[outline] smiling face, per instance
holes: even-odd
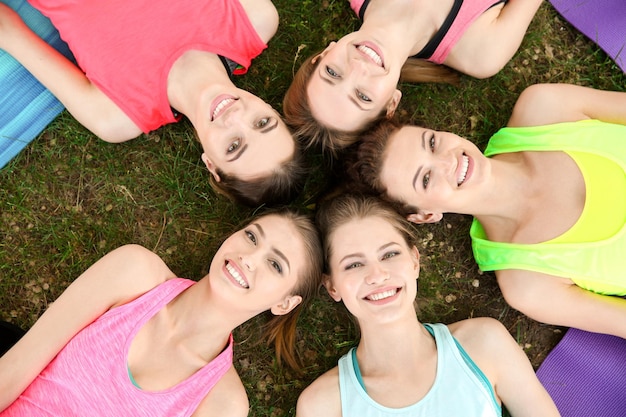
[[[295,149],[294,140],[278,113],[268,104],[255,95],[240,89],[220,94],[212,98],[207,107],[209,116],[202,119],[207,122],[196,128],[204,151],[202,158],[212,175],[219,181],[218,169],[229,175],[244,180],[252,180],[268,176],[282,164],[293,157]]]
[[[344,131],[357,131],[382,114],[392,115],[402,95],[397,86],[401,69],[391,70],[386,67],[382,47],[374,41],[361,39],[362,35],[358,32],[354,32],[330,44],[318,58],[319,62],[308,83],[307,96],[313,117],[321,124],[329,128]]]
[[[409,205],[419,208],[418,216],[408,219],[419,223],[439,220],[444,212],[471,214],[471,203],[477,189],[488,168],[488,160],[473,143],[452,133],[435,131],[415,126],[405,126],[390,136],[382,163],[381,181],[391,198]]]
[[[382,321],[390,320],[408,311],[414,312],[413,305],[417,290],[416,279],[419,273],[419,253],[415,247],[409,247],[404,238],[387,220],[376,216],[371,216],[363,218],[351,220],[335,229],[330,237],[329,244],[329,257],[330,279],[326,281],[328,292],[335,301],[342,300],[347,308],[360,322],[373,320]]]
[[[267,215],[257,219],[245,228],[230,236],[221,246],[211,262],[209,274],[212,288],[233,305],[250,312],[251,317],[270,308],[274,314],[286,314],[301,302],[301,297],[291,294],[306,267],[307,258],[303,238],[292,221],[278,215]]]

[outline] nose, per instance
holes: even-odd
[[[238,256],[239,260],[242,265],[246,270],[251,272],[255,270],[256,268],[256,261],[253,254],[251,253],[249,254],[241,254]]]
[[[368,272],[369,272],[366,278],[366,283],[369,285],[373,285],[378,284],[387,280],[390,276],[388,271],[382,265],[378,264],[374,264]]]
[[[349,66],[351,70],[349,76],[353,78],[358,77],[366,76],[369,72],[367,63],[361,58],[357,56],[350,59],[350,64]]]
[[[241,125],[241,120],[243,112],[240,105],[239,100],[230,107],[230,108],[226,110],[225,114],[223,114],[222,118],[225,126],[236,126]]]
[[[442,172],[446,174],[453,174],[456,167],[456,160],[453,154],[448,152],[437,155],[433,155],[434,165]]]

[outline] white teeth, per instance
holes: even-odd
[[[382,66],[383,62],[381,58],[375,51],[368,47],[364,45],[359,45],[358,48],[360,51],[364,53],[374,61],[377,65]]]
[[[249,286],[246,282],[241,276],[236,269],[232,267],[229,263],[226,263],[226,269],[235,280],[237,282],[243,287],[245,288],[249,288]]]
[[[388,298],[396,294],[397,293],[397,289],[391,289],[393,290],[389,290],[382,292],[373,294],[367,297],[367,299],[374,301],[378,301],[383,299]]]
[[[227,99],[222,100],[216,107],[212,115],[213,120],[217,117],[224,107],[225,107],[232,102],[236,100],[232,98],[225,98]]]
[[[457,179],[457,185],[461,185],[464,181],[466,177],[469,165],[469,160],[468,156],[464,155],[462,157],[462,166]]]

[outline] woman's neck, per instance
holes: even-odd
[[[202,113],[210,101],[222,91],[236,88],[230,79],[228,74],[218,55],[201,51],[191,50],[186,52],[174,62],[168,75],[167,88],[168,99],[172,107],[189,118],[195,127],[197,118],[207,116]]]
[[[453,0],[402,0],[390,2],[383,0],[372,0],[366,10],[360,31],[370,32],[382,38],[386,48],[391,48],[403,57],[402,64],[409,57],[414,55],[421,51],[426,44],[434,35],[441,26],[452,7]]]
[[[166,327],[166,331],[169,337],[204,359],[208,362],[217,356],[224,348],[232,331],[249,318],[238,315],[234,312],[225,312],[222,305],[213,299],[208,280],[204,279],[189,288],[168,304],[163,311],[161,324]]]
[[[412,314],[403,319],[393,323],[375,324],[370,323],[361,325],[361,338],[357,350],[357,356],[362,375],[380,375],[406,371],[414,365],[419,366],[421,359],[436,351],[436,346],[432,337],[426,328],[417,320],[414,309]],[[389,358],[404,358],[400,361],[393,361]]]

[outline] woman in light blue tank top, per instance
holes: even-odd
[[[342,301],[359,324],[361,335],[358,347],[340,359],[339,366],[327,372],[311,384],[300,396],[297,406],[297,417],[318,416],[368,417],[396,416],[438,416],[490,417],[501,416],[503,403],[513,416],[560,416],[555,405],[536,377],[527,357],[504,327],[496,320],[489,318],[469,319],[446,326],[442,324],[423,325],[418,321],[414,305],[419,271],[419,257],[408,223],[390,207],[378,199],[346,194],[328,202],[320,208],[317,218],[323,242],[325,263],[325,287],[336,302]]]
[[[416,126],[399,126],[393,123],[382,124],[363,139],[349,172],[376,191],[397,202],[409,220],[418,223],[437,222],[446,212],[473,215],[475,220],[470,232],[476,262],[483,271],[494,271],[505,299],[511,306],[538,321],[626,338],[626,235],[626,92],[605,91],[565,84],[541,84],[527,88],[519,97],[507,126],[493,135],[484,154],[470,141],[448,132],[439,132]]]

